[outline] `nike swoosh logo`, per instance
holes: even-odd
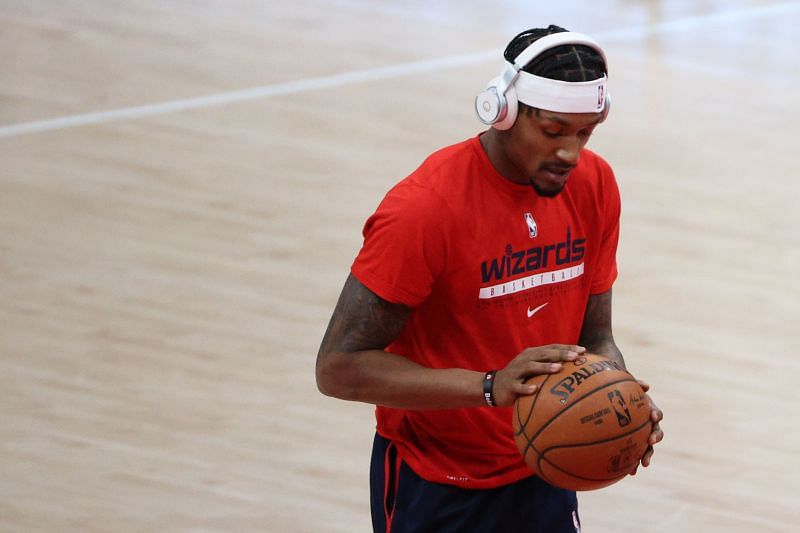
[[[527,317],[530,318],[539,311],[546,306],[550,302],[547,302],[532,310],[528,306],[527,313]]]

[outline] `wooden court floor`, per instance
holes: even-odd
[[[429,152],[482,131],[471,110],[473,95],[500,69],[500,50],[518,30],[553,23],[597,36],[609,54],[614,111],[589,144],[614,166],[624,202],[619,282],[615,286],[615,334],[633,373],[652,384],[652,396],[665,413],[665,437],[650,468],[605,490],[580,495],[584,532],[796,532],[798,520],[800,325],[800,199],[798,146],[800,63],[800,1],[628,0],[517,2],[247,1],[0,0],[0,527],[0,531],[190,531],[369,532],[368,459],[374,425],[371,407],[324,398],[316,390],[313,372],[316,350],[350,263],[360,246],[360,227],[390,186],[414,169]]]

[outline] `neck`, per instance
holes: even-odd
[[[506,131],[500,131],[490,127],[487,131],[480,135],[479,139],[484,150],[491,164],[499,174],[508,180],[516,184],[527,185],[530,183],[530,178],[516,167],[508,157],[504,149],[504,137],[510,134]]]

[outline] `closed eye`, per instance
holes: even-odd
[[[544,135],[550,138],[556,138],[561,136],[564,134],[561,132],[555,132],[544,130],[543,131]]]

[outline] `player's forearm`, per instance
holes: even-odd
[[[471,407],[484,405],[482,389],[483,373],[464,369],[433,369],[421,366],[401,356],[378,350],[369,350],[349,353],[343,352],[329,352],[319,359],[316,371],[317,383],[320,391],[324,394],[342,399],[406,409],[429,409]]]
[[[606,356],[618,362],[625,368],[625,363],[621,352],[617,346],[613,336],[612,327],[612,288],[603,293],[591,295],[588,301],[579,340],[580,345],[586,347],[588,352]]]

